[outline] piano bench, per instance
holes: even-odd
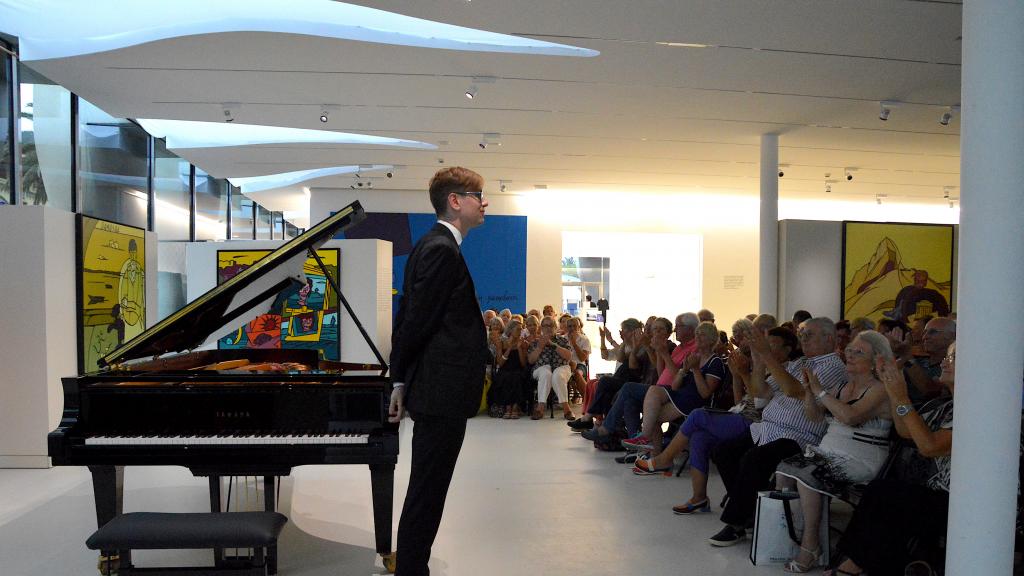
[[[120,564],[116,572],[120,576],[128,576],[132,574],[192,576],[263,576],[267,575],[266,549],[274,545],[287,520],[285,516],[276,512],[178,513],[133,512],[117,516],[90,536],[86,543],[88,549],[120,552],[123,558],[129,550],[252,548],[254,552],[254,561],[241,566],[135,568],[129,562]]]

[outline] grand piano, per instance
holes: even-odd
[[[188,467],[194,475],[209,477],[211,512],[221,512],[221,478],[229,476],[263,477],[265,510],[275,509],[275,478],[288,475],[293,467],[310,464],[366,464],[370,468],[376,548],[388,569],[393,570],[392,536],[393,475],[398,453],[398,426],[386,421],[391,388],[384,359],[341,292],[337,282],[315,251],[339,232],[365,219],[361,205],[356,201],[102,358],[99,371],[63,379],[64,411],[59,427],[48,435],[48,450],[54,466],[87,466],[92,474],[97,520],[100,528],[121,512],[124,466],[175,465]],[[238,350],[207,349],[219,339],[268,309],[282,291],[304,286],[303,264],[308,257],[315,259],[376,357],[376,363],[354,364],[321,360],[317,350],[276,349]],[[101,551],[100,564],[108,566],[131,560],[115,557],[115,551]],[[276,550],[267,551],[270,573],[276,572]],[[216,553],[217,564],[228,562],[219,549]]]

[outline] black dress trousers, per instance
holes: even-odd
[[[467,418],[410,414],[415,422],[412,440],[412,457],[409,486],[398,529],[396,576],[422,576],[429,575],[428,563],[432,547],[442,516],[449,486],[464,438],[467,424]]]

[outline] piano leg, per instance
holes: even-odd
[[[221,476],[212,475],[208,477],[210,501],[210,511],[213,513],[219,513],[222,511],[221,504]],[[219,567],[223,566],[224,560],[224,548],[214,548],[213,552],[214,556],[214,563],[215,567]]]
[[[376,547],[377,552],[381,557],[385,567],[390,572],[394,572],[394,556],[392,552],[393,510],[393,489],[395,464],[374,464],[370,465]]]
[[[265,511],[270,512],[275,512],[276,504],[275,476],[264,476],[264,497]],[[267,574],[274,575],[277,573],[277,543],[267,547],[266,556]]]
[[[96,465],[88,467],[92,476],[97,520],[97,528],[102,527],[123,511],[123,488],[124,470],[123,466]],[[101,550],[98,568],[105,574],[116,573],[122,563],[126,566],[131,564],[130,551]]]

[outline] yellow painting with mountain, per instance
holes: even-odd
[[[944,316],[950,314],[952,303],[952,290],[953,226],[947,225],[870,223],[863,222],[844,222],[843,287],[843,319],[866,317],[876,321],[889,318],[910,322],[919,317],[934,315]]]

